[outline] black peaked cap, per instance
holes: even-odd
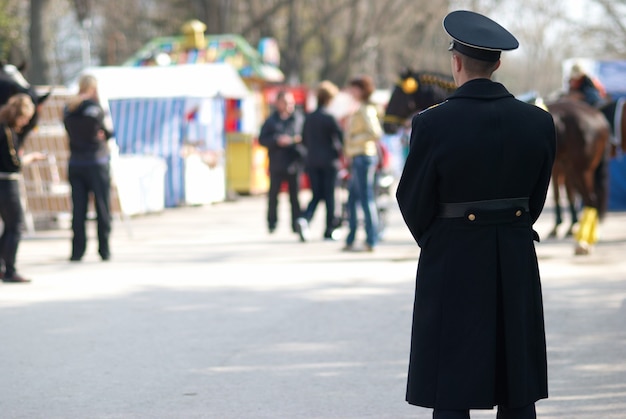
[[[518,48],[519,43],[515,37],[507,30],[496,22],[485,16],[471,11],[463,10],[458,10],[450,13],[444,18],[443,23],[444,29],[453,39],[450,49],[454,49],[463,54],[473,58],[485,61],[497,61],[500,57],[501,51],[512,50]]]

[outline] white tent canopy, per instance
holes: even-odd
[[[144,67],[94,67],[85,69],[81,74],[91,74],[98,80],[98,91],[102,105],[107,111],[109,122],[115,133],[115,143],[120,155],[116,162],[118,178],[126,180],[122,187],[129,185],[129,179],[144,176],[138,172],[138,159],[162,158],[166,166],[163,196],[167,207],[182,204],[202,204],[225,199],[225,167],[221,155],[224,145],[224,122],[225,112],[224,99],[236,99],[247,100],[253,97],[236,70],[231,65],[224,63]],[[145,191],[136,189],[120,193],[120,200],[127,203],[137,196],[142,197]],[[215,155],[216,167],[209,167],[200,157],[200,153]],[[70,86],[71,91],[78,92],[77,81]],[[194,142],[191,147],[185,142]]]
[[[164,98],[173,97],[206,98],[220,96],[227,98],[240,99],[249,96],[250,92],[235,69],[228,63],[213,63],[211,64],[193,64],[158,67],[130,67],[126,66],[94,67],[85,69],[81,74],[92,74],[98,81],[98,89],[102,100],[133,98]],[[70,89],[77,92],[76,81]]]

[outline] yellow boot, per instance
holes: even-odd
[[[577,243],[575,251],[575,254],[580,255],[589,254],[592,245],[598,241],[598,224],[599,222],[597,209],[592,207],[584,207],[583,209],[578,231],[576,232],[575,237]]]

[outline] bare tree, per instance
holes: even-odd
[[[31,69],[39,71],[38,81],[48,81],[47,51],[60,51],[53,60],[58,68],[75,67],[80,60],[80,54],[75,54],[78,34],[72,39],[67,30],[80,31],[80,25],[60,31],[58,25],[67,25],[64,16],[45,11],[51,3],[70,5],[77,11],[77,16],[91,15],[91,47],[94,63],[112,65],[121,64],[154,37],[178,35],[185,20],[196,18],[207,24],[207,33],[239,33],[255,48],[263,36],[277,39],[282,58],[281,67],[290,82],[312,84],[322,79],[329,79],[339,84],[345,83],[349,77],[359,73],[372,74],[380,87],[391,87],[401,69],[408,67],[424,71],[449,72],[449,55],[445,52],[449,39],[441,27],[442,18],[453,8],[465,8],[482,12],[502,22],[516,34],[522,45],[519,51],[506,54],[503,66],[497,76],[516,92],[534,89],[545,93],[557,88],[560,82],[560,64],[563,59],[581,53],[580,46],[584,39],[592,40],[585,48],[586,53],[617,58],[626,57],[626,0],[589,0],[600,20],[583,24],[570,20],[564,12],[570,3],[563,0],[527,0],[523,4],[518,0],[286,0],[112,0],[104,2],[88,0],[31,0]],[[53,40],[65,43],[54,49],[48,47]],[[20,4],[19,0],[0,0],[6,2]],[[59,71],[63,80],[70,73]],[[0,14],[0,33],[4,29]]]
[[[93,21],[93,17],[92,15],[93,11],[92,0],[73,0],[74,6],[76,13],[77,20],[81,28],[81,53],[83,65],[87,66],[91,66],[91,48],[90,31]]]
[[[408,67],[421,71],[431,71],[445,73],[450,71],[449,57],[446,53],[448,42],[448,38],[442,28],[442,21],[449,9],[447,3],[422,1],[417,4],[418,13],[402,13],[403,7],[407,7],[406,3],[397,5],[400,10],[396,15],[398,20],[392,23],[395,31],[387,33],[382,52],[388,57],[384,60],[394,67],[387,70],[387,77],[396,77],[399,70]],[[395,72],[390,74],[391,69]]]
[[[564,0],[552,0],[548,3],[544,0],[526,0],[523,8],[517,8],[514,19],[507,23],[507,28],[513,32],[520,42],[520,47],[518,51],[505,53],[502,67],[498,72],[499,78],[515,93],[534,91],[544,96],[560,88],[561,80],[561,63],[568,50],[568,39],[576,26],[563,12],[566,7]],[[494,13],[504,14],[510,9],[511,3],[494,9]]]
[[[153,38],[157,37],[179,35],[182,26],[185,21],[196,17],[189,5],[187,0],[170,0],[166,1],[152,0],[116,0],[96,3],[95,10],[99,18],[95,25],[94,32],[94,46],[101,63],[108,65],[118,65],[122,63]]]
[[[29,42],[31,58],[28,74],[32,83],[42,85],[51,83],[49,75],[50,70],[49,57],[47,53],[49,49],[49,39],[47,31],[48,25],[46,25],[45,16],[47,15],[50,4],[50,0],[31,0],[30,5],[30,19]]]
[[[190,0],[189,4],[195,14],[195,18],[204,22],[207,26],[207,33],[214,34],[221,34],[226,32],[230,32],[233,16],[233,12],[236,6],[236,0]]]
[[[22,40],[27,21],[24,17],[18,0],[0,0],[0,59],[10,63],[20,65],[26,61],[25,50],[27,49]]]
[[[439,2],[398,0],[332,0],[305,1],[301,0],[275,0],[266,2],[254,1],[249,2],[250,22],[243,25],[244,36],[253,44],[258,41],[258,36],[271,36],[277,39],[284,59],[280,66],[290,79],[306,83],[312,83],[323,78],[343,83],[354,73],[368,73],[373,75],[381,85],[388,85],[400,68],[411,63],[402,63],[409,55],[413,63],[418,56],[424,61],[431,61],[414,48],[421,43],[432,44],[434,33],[443,50],[440,20],[448,9]],[[440,58],[438,64],[428,63],[430,68],[442,65]],[[429,46],[425,51],[433,51]]]
[[[278,41],[283,59],[281,67],[291,83],[313,83],[324,77],[343,84],[354,73],[368,73],[373,75],[381,86],[387,86],[401,67],[412,64],[436,69],[447,62],[433,47],[433,43],[443,51],[444,43],[440,28],[440,22],[448,7],[428,1],[390,0],[321,0],[317,1],[295,0],[171,0],[165,1],[145,0],[124,0],[124,7],[117,1],[99,2],[94,5],[93,48],[101,63],[115,64],[123,61],[152,37],[178,34],[184,20],[197,17],[209,24],[207,32],[240,33],[255,47],[262,37],[274,37]]]
[[[582,32],[581,35],[591,41],[589,47],[594,53],[607,58],[618,58],[622,59],[626,58],[626,0],[590,0],[592,6],[595,5],[602,11],[602,16],[598,16],[598,19],[590,20]]]
[[[513,94],[518,94],[533,91],[545,96],[562,88],[562,75],[561,64],[565,58],[591,52],[583,46],[585,26],[574,20],[567,12],[572,3],[564,0],[525,0],[523,4],[516,0],[473,0],[470,9],[484,13],[501,23],[515,35],[520,42],[519,50],[503,53],[503,64],[496,74],[497,79],[505,84]],[[462,1],[453,1],[453,7],[458,7]]]

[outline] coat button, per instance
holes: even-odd
[[[522,211],[521,210],[517,210],[515,213],[516,218],[517,217],[520,217],[522,215]]]
[[[469,214],[467,218],[468,218],[469,221],[473,221],[477,218],[476,217],[475,215],[471,213],[472,214]]]

